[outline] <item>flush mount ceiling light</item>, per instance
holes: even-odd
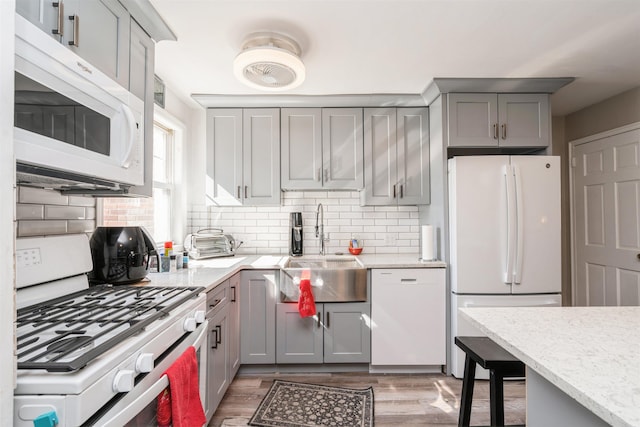
[[[242,46],[242,51],[237,55],[234,61],[234,74],[243,83],[253,88],[270,91],[282,91],[299,86],[305,80],[305,67],[300,58],[301,50],[299,45],[291,38],[278,33],[253,33]]]

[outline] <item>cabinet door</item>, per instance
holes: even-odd
[[[448,94],[449,147],[498,147],[498,112],[497,95],[480,93],[472,94]]]
[[[549,145],[550,137],[550,119],[549,94],[498,94],[498,105],[500,129],[500,146],[545,147]]]
[[[282,303],[277,305],[276,332],[277,348],[276,363],[280,364],[289,363],[323,363],[323,329],[322,324],[319,318],[322,314],[322,304],[317,304],[318,316],[301,318],[299,313],[297,304],[293,303]]]
[[[228,340],[227,340],[229,355],[229,362],[230,380],[233,380],[240,366],[240,274],[236,274],[230,278],[230,291],[229,312],[228,319],[229,325]]]
[[[59,25],[66,19],[64,7],[64,0],[16,0],[16,12],[58,41],[61,41],[60,28],[64,27]]]
[[[140,26],[137,22],[131,19],[131,35],[129,81],[129,90],[144,102],[144,185],[131,188],[129,194],[151,197],[153,189],[153,126],[154,104],[154,69],[155,45],[153,41]]]
[[[229,342],[229,304],[216,311],[209,323],[209,346],[207,378],[208,379],[207,392],[208,410],[213,413],[222,399],[231,381],[228,368],[229,364],[229,354],[228,350]]]
[[[324,363],[369,363],[371,356],[371,332],[368,321],[370,310],[368,303],[335,303],[331,304],[324,304]]]
[[[280,179],[280,114],[279,109],[244,109],[243,114],[243,194],[245,205],[280,205],[281,196]]]
[[[277,271],[241,271],[240,299],[241,359],[241,364],[275,364],[275,344],[276,340],[275,333],[276,327],[275,320],[277,287]]]
[[[286,190],[309,189],[317,189],[322,188],[322,149],[321,108],[286,108],[281,110],[281,187]]]
[[[227,206],[240,205],[242,198],[242,109],[207,109],[206,140],[206,199],[218,205]]]
[[[445,269],[372,269],[371,323],[377,326],[372,330],[371,345],[371,365],[441,365],[446,363],[446,296]]]
[[[67,0],[64,2],[65,8],[65,23],[63,43],[91,64],[113,79],[125,88],[129,87],[130,16],[126,9],[116,0]]]
[[[401,205],[415,205],[428,204],[430,200],[430,170],[428,108],[397,108],[397,170],[398,176],[397,181],[399,189],[397,201]]]
[[[396,108],[381,108],[379,109],[364,109],[364,116],[365,127],[364,136],[364,161],[367,166],[365,172],[364,205],[396,205],[398,193],[397,180],[398,176],[397,169],[396,131],[397,125]]]
[[[362,108],[323,108],[322,113],[322,134],[323,166],[322,179],[324,188],[333,189],[350,189],[357,190],[363,187],[363,128]]]

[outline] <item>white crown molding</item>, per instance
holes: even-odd
[[[206,108],[227,108],[260,107],[384,107],[426,107],[423,97],[419,94],[363,94],[341,95],[229,95],[203,94],[192,94],[191,98]]]

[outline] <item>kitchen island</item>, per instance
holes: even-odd
[[[469,308],[461,309],[462,314],[488,336],[527,365],[527,427],[580,426],[640,426],[640,307],[543,307],[513,308]]]

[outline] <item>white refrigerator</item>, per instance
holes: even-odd
[[[464,354],[453,342],[455,336],[479,336],[483,334],[460,316],[457,308],[468,307],[536,306],[561,306],[561,239],[560,162],[558,156],[519,156],[500,155],[496,156],[459,156],[448,160],[449,208],[449,251],[451,290],[451,371],[455,377],[462,378],[464,370]],[[488,372],[478,368],[475,378],[488,378]]]

